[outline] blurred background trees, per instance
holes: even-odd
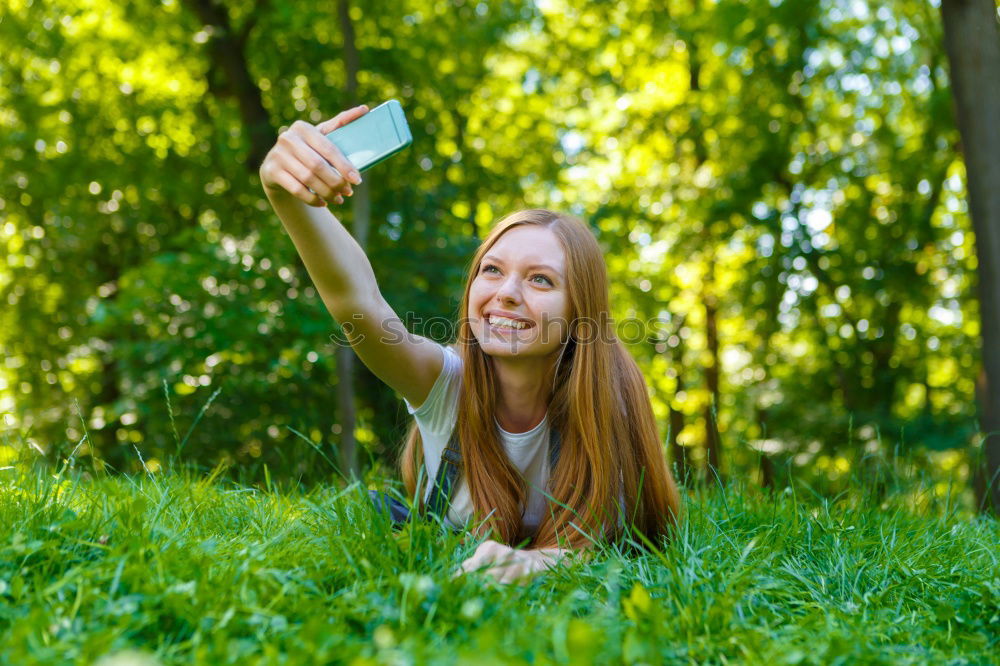
[[[183,458],[202,464],[237,463],[240,470],[319,482],[351,467],[385,473],[392,467],[407,420],[401,400],[358,364],[347,372],[337,333],[260,189],[256,169],[280,129],[300,117],[316,123],[355,103],[400,99],[415,135],[411,148],[367,174],[365,199],[333,211],[363,236],[383,292],[417,332],[448,341],[470,253],[492,222],[517,207],[544,205],[587,219],[606,250],[619,333],[646,372],[668,455],[689,482],[746,474],[779,488],[794,474],[836,493],[853,473],[877,475],[883,461],[900,456],[940,480],[935,492],[966,486],[983,457],[975,399],[980,356],[975,247],[938,7],[914,0],[798,3],[778,0],[653,2],[373,1],[323,5],[241,0],[164,0],[158,4],[5,0],[0,30],[6,53],[0,73],[0,217],[0,407],[9,429],[54,461],[76,448],[121,470],[164,465],[184,440]]]

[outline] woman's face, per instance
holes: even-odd
[[[518,225],[504,233],[484,256],[470,288],[468,316],[472,332],[486,355],[504,357],[545,357],[559,350],[569,327],[569,300],[565,275],[565,252],[556,235],[547,228],[534,225]]]

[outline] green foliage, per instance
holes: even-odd
[[[973,291],[975,262],[937,12],[914,0],[875,3],[743,1],[652,3],[378,1],[354,4],[349,11],[359,51],[358,102],[400,98],[415,134],[412,148],[370,172],[372,223],[368,251],[385,297],[404,318],[453,318],[471,249],[494,220],[519,206],[549,206],[586,217],[607,252],[615,317],[642,324],[628,345],[646,373],[664,434],[671,410],[683,417],[677,439],[703,478],[708,421],[716,414],[728,472],[749,473],[765,449],[778,466],[826,478],[812,463],[841,458],[856,468],[872,450],[958,449],[964,476],[976,454],[974,399],[978,327]],[[0,410],[9,424],[55,461],[89,431],[83,447],[117,469],[138,471],[133,447],[162,462],[178,445],[167,433],[175,416],[185,429],[214,394],[184,455],[207,469],[224,460],[259,473],[265,464],[280,477],[316,482],[332,473],[316,451],[336,460],[340,422],[333,337],[337,332],[260,190],[254,162],[282,128],[300,117],[318,123],[349,104],[339,18],[329,6],[228,2],[207,27],[203,2],[166,0],[156,5],[5,0],[0,29],[6,56],[0,75],[0,303]],[[399,399],[362,368],[357,379],[358,438],[370,463],[390,467],[407,421]],[[445,332],[413,323],[417,333]]]
[[[0,478],[0,664],[90,663],[127,650],[154,663],[238,664],[277,663],[510,663],[514,664],[720,662],[828,664],[835,663],[985,663],[997,648],[996,626],[1000,619],[1000,566],[996,549],[1000,528],[994,518],[971,518],[916,479],[895,477],[899,487],[878,508],[862,485],[831,500],[816,496],[801,482],[771,496],[743,483],[687,495],[684,526],[656,552],[630,556],[613,546],[603,546],[590,560],[571,562],[520,586],[502,587],[478,573],[452,579],[452,574],[476,546],[427,523],[415,523],[394,534],[385,516],[374,512],[363,487],[248,486],[184,469],[174,473],[85,479],[78,470],[19,467]]]

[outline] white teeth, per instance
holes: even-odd
[[[502,316],[490,315],[489,321],[491,325],[519,329],[523,329],[528,327],[528,323],[516,321]]]

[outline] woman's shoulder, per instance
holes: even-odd
[[[449,344],[440,344],[443,360],[441,374],[442,377],[453,375],[461,375],[461,370],[463,362],[461,354],[455,343]]]
[[[440,345],[442,351],[443,359],[441,371],[424,402],[416,408],[407,403],[407,408],[411,415],[415,416],[419,423],[430,431],[440,431],[448,426],[457,405],[461,379],[462,361],[460,353],[452,345]]]
[[[457,343],[451,343],[449,344],[441,344],[441,346],[444,351],[446,356],[446,361],[449,356],[456,360],[460,365],[461,361],[461,356],[458,349]]]

